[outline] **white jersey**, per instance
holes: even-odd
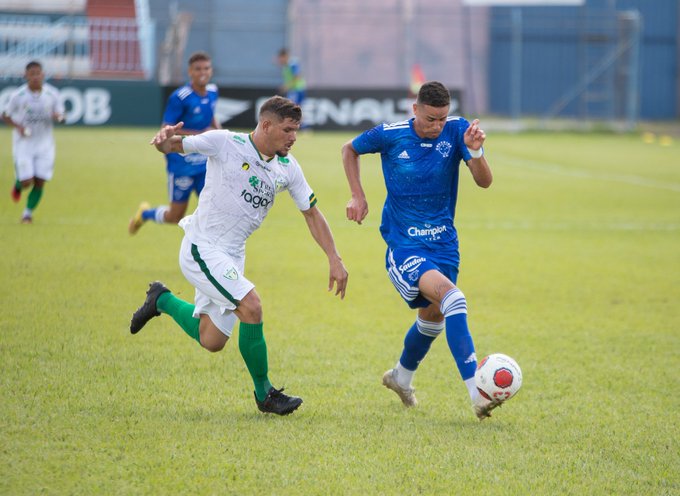
[[[4,112],[16,123],[30,130],[30,136],[22,136],[16,127],[13,132],[13,144],[17,144],[18,140],[24,139],[43,146],[53,143],[53,122],[54,114],[63,115],[65,110],[57,88],[47,83],[43,83],[41,91],[35,92],[29,89],[28,84],[24,84],[15,90],[9,100],[8,105]]]
[[[239,259],[245,257],[245,241],[261,224],[274,203],[276,194],[287,190],[300,210],[304,211],[314,206],[316,201],[313,191],[308,184],[298,163],[292,155],[276,156],[269,160],[263,159],[254,144],[250,135],[246,133],[236,133],[226,130],[212,130],[199,135],[183,137],[184,153],[199,153],[208,157],[205,185],[200,195],[197,208],[193,214],[184,218],[180,223],[190,241],[198,246],[206,244],[223,249],[230,255]]]

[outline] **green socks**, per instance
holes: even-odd
[[[263,333],[263,323],[255,324],[250,324],[241,322],[239,326],[239,349],[254,382],[256,396],[259,401],[263,401],[266,397],[269,390],[272,386],[268,378],[268,367],[267,348]]]
[[[21,192],[22,188],[22,184],[20,180],[17,179],[15,182],[15,186],[14,187],[17,191]]]
[[[259,401],[264,401],[272,385],[268,378],[268,365],[267,348],[263,332],[263,323],[251,324],[241,322],[239,326],[239,349],[254,383],[255,393]],[[172,317],[179,326],[192,338],[200,344],[199,319],[192,316],[195,306],[176,297],[170,291],[159,295],[156,304],[157,310]]]
[[[27,203],[27,209],[31,210],[31,211],[35,209],[39,202],[41,198],[43,192],[43,188],[37,188],[34,186],[30,192],[28,196]]]
[[[194,305],[186,302],[176,297],[171,292],[165,292],[158,297],[156,304],[157,309],[161,312],[170,315],[175,321],[185,332],[188,335],[200,344],[200,338],[199,327],[200,319],[193,317]]]

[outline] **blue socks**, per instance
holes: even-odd
[[[474,344],[467,323],[467,308],[465,296],[457,287],[447,293],[442,300],[440,309],[445,318],[444,323],[428,322],[418,318],[406,334],[404,341],[404,347],[399,362],[405,369],[415,371],[428,352],[434,339],[445,329],[449,348],[456,362],[459,371],[463,380],[473,378],[477,365]]]
[[[150,209],[148,210],[144,210],[142,213],[142,219],[146,221],[151,220],[155,220],[156,210],[154,209]]]
[[[458,288],[454,288],[447,293],[442,300],[440,309],[445,318],[447,342],[450,350],[455,360],[461,376],[464,381],[473,378],[477,365],[477,361],[473,341],[467,323],[467,308],[465,296]]]
[[[399,361],[403,367],[414,372],[429,350],[431,345],[434,340],[444,329],[444,322],[437,323],[425,321],[419,318],[415,322],[407,333],[404,340],[404,348]]]
[[[165,218],[164,220],[165,213],[169,210],[169,206],[159,206],[154,208],[142,211],[142,219],[145,221],[153,221],[160,224],[165,223]]]

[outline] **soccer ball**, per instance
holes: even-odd
[[[502,402],[506,401],[516,394],[522,384],[522,373],[520,368],[514,359],[504,354],[496,353],[484,357],[479,363],[474,376],[476,386],[480,394],[486,399],[498,402]]]

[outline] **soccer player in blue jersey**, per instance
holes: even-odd
[[[213,73],[210,55],[204,52],[196,52],[189,57],[188,67],[189,83],[179,88],[169,96],[163,118],[163,126],[184,122],[184,127],[177,132],[182,135],[196,135],[208,130],[221,128],[214,115],[218,99],[218,90],[216,85],[209,83]],[[129,234],[135,234],[147,220],[151,220],[157,223],[166,223],[177,224],[185,215],[190,195],[193,190],[198,196],[204,187],[207,157],[196,153],[182,155],[170,152],[166,157],[168,177],[169,199],[170,205],[158,206],[154,208],[147,202],[142,202],[129,223]]]
[[[474,411],[480,420],[485,419],[498,404],[484,399],[478,392],[473,380],[477,364],[473,341],[468,327],[466,298],[456,285],[459,263],[458,240],[454,222],[461,159],[465,162],[476,184],[487,189],[492,182],[492,174],[482,149],[486,136],[477,119],[470,123],[461,117],[449,117],[450,95],[445,86],[438,82],[427,82],[420,89],[413,108],[414,117],[406,121],[380,125],[365,132],[345,144],[342,149],[343,164],[352,195],[346,209],[348,219],[361,224],[368,212],[368,204],[360,181],[360,154],[380,153],[387,195],[383,210],[380,231],[387,245],[386,267],[390,280],[407,304],[417,311],[417,318],[406,334],[402,354],[395,366],[383,375],[383,384],[398,394],[404,405],[410,407],[418,405],[412,382],[414,374],[436,337],[444,331],[449,347],[471,398]]]

